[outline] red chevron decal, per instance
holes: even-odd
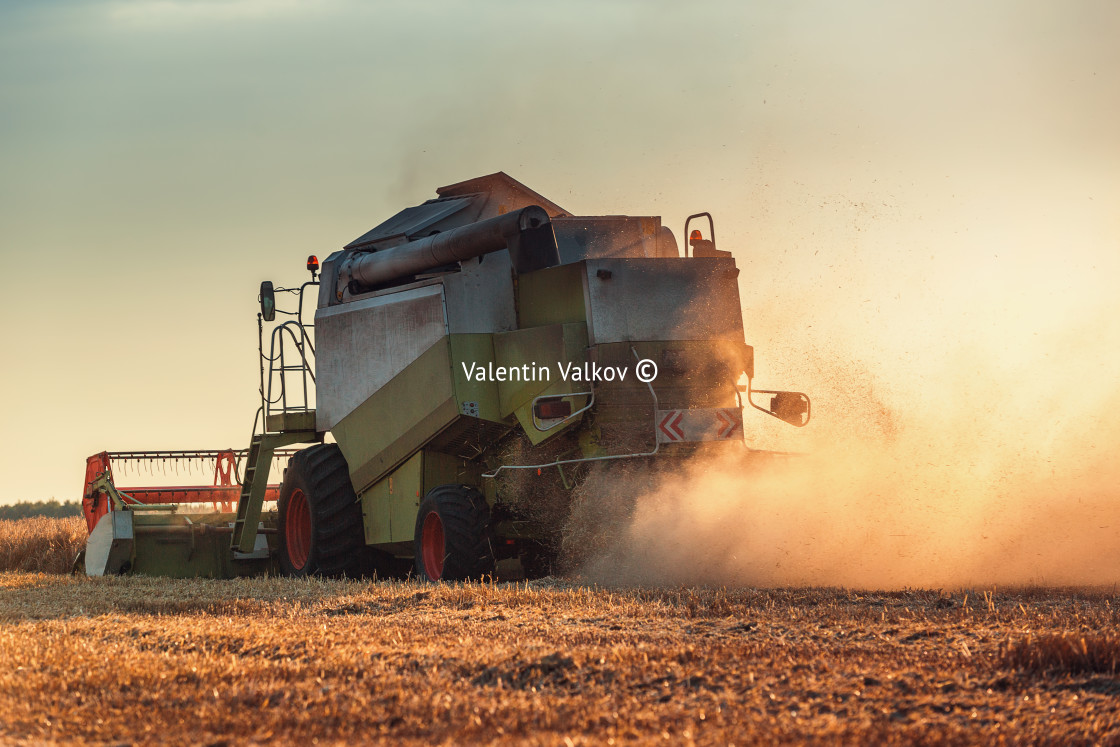
[[[718,436],[719,439],[726,439],[734,429],[735,423],[733,419],[729,417],[724,411],[717,411],[717,420],[719,421]]]
[[[659,424],[659,428],[670,441],[680,441],[684,439],[684,434],[680,427],[680,424],[684,416],[684,411],[670,410],[665,416]]]

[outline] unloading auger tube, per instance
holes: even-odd
[[[503,215],[438,233],[401,245],[370,253],[355,253],[340,268],[338,291],[343,291],[352,280],[365,287],[374,287],[446,265],[463,261],[508,248],[514,268],[520,274],[553,266],[559,263],[556,239],[549,216],[543,208],[533,205]]]

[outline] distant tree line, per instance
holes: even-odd
[[[34,517],[49,517],[60,518],[81,515],[81,503],[76,501],[59,502],[56,498],[44,501],[25,501],[7,505],[0,505],[0,520],[6,519],[10,520]]]

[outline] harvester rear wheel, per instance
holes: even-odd
[[[351,484],[345,459],[336,444],[319,444],[300,451],[291,458],[281,488],[278,502],[279,516],[279,561],[281,572],[289,576],[306,576],[313,575],[359,577],[368,571],[368,553],[365,546],[361,509]]]
[[[450,484],[439,486],[431,490],[421,503],[417,517],[414,543],[416,572],[420,578],[432,581],[455,581],[480,578],[495,573],[495,558],[492,545],[491,512],[480,492],[471,486]]]

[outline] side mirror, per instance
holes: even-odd
[[[275,295],[273,285],[271,281],[263,281],[261,284],[259,298],[261,311],[260,312],[264,321],[274,321],[276,312]]]
[[[806,395],[796,392],[781,391],[771,398],[770,405],[770,413],[785,422],[799,427],[808,423],[810,411],[810,400]]]
[[[748,400],[751,406],[796,427],[807,425],[811,417],[811,402],[808,396],[800,392],[750,389],[748,386]],[[754,403],[751,398],[751,394],[768,394],[773,395],[770,400],[769,408],[764,408]]]

